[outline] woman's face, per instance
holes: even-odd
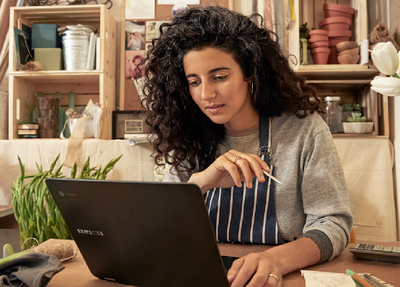
[[[186,76],[188,81],[190,93],[194,101],[205,114],[215,123],[224,125],[225,129],[230,130],[241,130],[252,127],[258,123],[258,112],[251,103],[249,85],[249,81],[245,79],[240,67],[230,54],[216,48],[207,47],[200,50],[193,50],[187,53],[183,59],[183,64]]]

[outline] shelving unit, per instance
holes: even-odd
[[[342,97],[342,103],[358,103],[362,105],[367,113],[367,117],[374,122],[374,132],[371,134],[334,134],[333,137],[382,138],[389,138],[389,130],[388,103],[387,97],[369,91],[370,82],[375,76],[379,74],[378,70],[369,68],[366,64],[362,65],[358,64],[350,65],[331,64],[323,65],[301,65],[299,60],[297,64],[293,67],[296,73],[305,77],[308,83],[316,87],[321,98],[325,96],[333,95]],[[300,47],[299,30],[300,24],[307,22],[310,30],[312,28],[319,29],[318,23],[324,18],[323,11],[323,4],[328,3],[338,4],[353,7],[356,11],[352,20],[352,40],[359,43],[363,40],[368,39],[368,23],[367,0],[315,0],[311,1],[301,0],[295,0],[296,21],[293,29],[287,32],[288,46],[289,53],[300,59]]]
[[[66,6],[57,6],[19,7],[11,8],[10,19],[10,36],[11,34],[9,61],[10,65],[9,82],[9,139],[17,139],[17,123],[23,121],[31,121],[32,113],[36,105],[36,99],[35,94],[39,92],[47,94],[61,93],[61,103],[68,103],[68,94],[72,91],[75,95],[75,104],[85,106],[91,98],[94,103],[98,103],[103,111],[101,121],[101,139],[112,139],[112,111],[115,110],[117,47],[117,23],[104,5],[70,5]],[[84,70],[68,71],[64,70],[31,72],[17,70],[16,61],[16,53],[14,45],[14,27],[21,29],[23,24],[30,26],[35,23],[52,23],[60,26],[81,24],[93,26],[99,30],[98,34],[100,38],[100,70]]]

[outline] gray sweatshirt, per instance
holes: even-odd
[[[353,220],[344,175],[335,145],[328,127],[322,118],[316,114],[311,114],[302,120],[291,114],[285,113],[280,117],[273,118],[272,123],[271,165],[275,165],[275,175],[282,183],[275,185],[275,200],[278,226],[280,234],[285,241],[292,241],[302,237],[307,237],[313,240],[319,246],[322,255],[320,262],[333,259],[348,245]],[[233,132],[227,132],[225,139],[219,147],[218,153],[222,154],[232,149],[247,153],[257,153],[259,149],[259,135],[258,126],[245,131]],[[179,181],[179,177],[173,172],[167,172],[164,181]]]

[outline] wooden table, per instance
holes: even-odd
[[[345,273],[346,269],[352,270],[358,273],[371,273],[396,287],[400,287],[400,264],[388,263],[360,260],[354,259],[352,254],[347,248],[352,247],[356,244],[350,244],[340,255],[331,261],[309,267],[304,269],[309,270],[335,272],[340,273]],[[98,279],[91,274],[80,253],[73,261],[64,263],[65,269],[53,277],[48,286],[51,287],[79,287],[83,286],[88,287],[94,286],[99,287],[108,287],[127,286],[120,284],[114,283]],[[255,252],[265,250],[266,246],[256,245],[223,244],[219,244],[220,254],[240,257],[251,252]],[[300,270],[286,275],[283,279],[283,287],[302,287],[306,285],[304,279],[300,274]],[[392,242],[384,243],[380,242],[370,243],[375,244],[394,246],[400,246],[400,242]]]

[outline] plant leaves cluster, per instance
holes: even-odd
[[[24,249],[29,248],[33,245],[34,241],[29,239],[34,238],[41,243],[51,238],[64,239],[72,239],[71,234],[50,193],[45,182],[45,178],[65,178],[61,172],[62,164],[57,168],[55,167],[60,155],[58,155],[47,171],[43,171],[43,167],[36,163],[37,171],[36,175],[25,175],[25,167],[18,155],[18,158],[21,174],[13,184],[12,189],[12,202],[15,218],[19,225],[20,239]],[[79,174],[76,162],[71,171],[71,178],[75,179],[85,179],[102,180],[106,179],[107,174],[111,171],[122,156],[122,155],[107,163],[104,167],[90,167],[90,156],[85,162]]]
[[[362,114],[358,112],[353,112],[351,117],[348,117],[347,120],[349,122],[366,122],[366,120],[365,116],[362,116]]]

